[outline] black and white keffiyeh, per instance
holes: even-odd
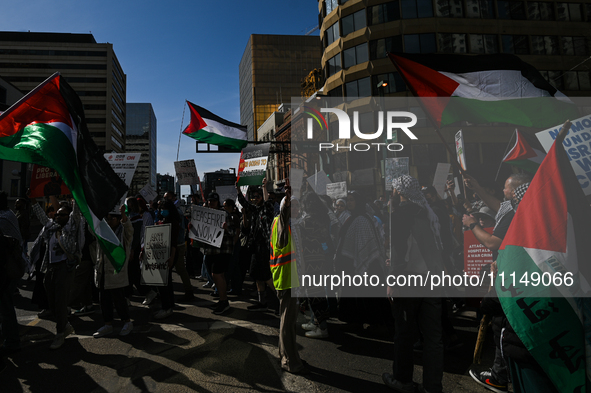
[[[498,226],[504,216],[513,211],[513,207],[511,201],[503,201],[505,202],[501,202],[500,207],[495,217],[496,223],[494,229]]]
[[[519,186],[514,189],[514,194],[515,196],[512,202],[513,211],[514,210],[516,211],[519,204],[523,198],[530,184],[529,182],[523,184]]]
[[[432,231],[434,235],[437,247],[439,250],[443,250],[440,233],[440,224],[436,215],[429,205],[421,190],[418,180],[411,176],[407,175],[403,175],[393,180],[392,185],[394,190],[396,190],[411,202],[420,206],[427,211]]]

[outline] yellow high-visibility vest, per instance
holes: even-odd
[[[291,227],[289,227],[289,233],[288,242],[286,246],[282,248],[277,248],[278,240],[278,223],[279,217],[276,217],[272,223],[272,227],[270,243],[270,266],[273,278],[275,289],[282,290],[299,287],[299,282],[296,265],[295,254],[292,249]]]

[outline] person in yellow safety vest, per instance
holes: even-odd
[[[305,362],[300,359],[296,341],[296,324],[298,312],[297,297],[292,297],[292,288],[300,287],[297,273],[295,255],[293,251],[290,225],[291,211],[291,188],[287,180],[285,189],[286,195],[281,203],[279,216],[274,219],[271,229],[270,248],[271,252],[270,259],[270,266],[274,283],[280,303],[279,355],[282,369],[293,374],[303,375],[310,372]]]

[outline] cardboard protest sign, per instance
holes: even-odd
[[[104,156],[111,166],[114,171],[125,183],[129,187],[131,184],[133,177],[141,156],[141,153],[105,153]],[[127,197],[127,191],[112,209],[111,213],[118,213],[118,207],[124,204]]]
[[[346,198],[347,196],[347,187],[346,182],[337,182],[339,183],[335,183],[327,184],[326,189],[326,194],[333,199]]]
[[[270,148],[270,143],[246,146],[242,151],[239,163],[238,178],[238,186],[249,185],[261,185],[266,175],[267,161]]]
[[[392,191],[392,181],[397,178],[403,175],[409,175],[409,157],[401,157],[399,158],[389,158],[385,160],[385,187],[387,191]]]
[[[307,178],[307,181],[310,185],[316,194],[321,195],[326,195],[327,185],[331,183],[326,173],[321,170],[314,175]]]
[[[457,158],[458,162],[464,171],[468,170],[467,169],[466,162],[465,158],[464,143],[463,135],[461,130],[460,130],[456,133],[455,138],[455,139]]]
[[[478,241],[472,231],[468,230],[464,232],[464,270],[467,275],[479,275],[483,266],[492,263],[492,252]],[[488,228],[484,228],[485,231],[492,234],[493,230],[493,226]]]
[[[301,192],[301,188],[303,181],[304,170],[299,168],[292,168],[290,171],[290,184],[292,188],[292,195],[297,198],[299,199],[300,197]]]
[[[222,241],[224,232],[223,225],[226,221],[226,214],[225,210],[217,210],[199,206],[193,205],[191,207],[191,227],[189,233],[190,238],[215,247],[220,248]]]
[[[591,115],[587,115],[572,121],[572,125],[563,143],[565,149],[580,185],[586,195],[591,195]],[[563,125],[558,125],[552,128],[536,133],[536,135],[546,152],[548,152]]]
[[[156,200],[157,196],[157,194],[149,184],[146,184],[139,192],[148,203],[149,203]]]
[[[33,167],[30,185],[30,197],[34,198],[55,195],[63,195],[70,194],[70,191],[63,181],[59,173],[53,169],[35,164]]]
[[[440,197],[444,197],[445,192],[444,192],[448,177],[451,166],[451,164],[447,163],[438,163],[437,166],[432,184],[438,193]]]
[[[198,184],[199,182],[195,162],[192,158],[191,160],[178,161],[174,162],[175,170],[177,178],[177,183],[181,185],[187,185]]]
[[[141,275],[142,284],[158,286],[166,286],[168,282],[168,266],[167,261],[170,256],[171,250],[171,224],[146,226],[144,236],[145,240],[144,253],[144,258],[142,262]]]
[[[220,206],[223,204],[226,199],[229,199],[236,200],[237,196],[236,188],[232,185],[233,186],[216,186],[216,192],[218,193],[220,200]]]

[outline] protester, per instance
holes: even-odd
[[[129,284],[128,274],[129,262],[132,251],[132,247],[134,230],[133,225],[125,213],[126,205],[120,205],[119,214],[109,213],[106,218],[106,221],[117,237],[125,250],[126,256],[124,264],[118,272],[112,265],[102,249],[95,243],[92,251],[92,255],[96,255],[95,274],[95,283],[99,291],[101,310],[105,325],[98,329],[93,335],[96,339],[113,333],[113,305],[117,311],[117,314],[124,324],[119,333],[120,336],[127,336],[133,329],[133,324],[130,319],[129,308],[125,296],[125,289]]]

